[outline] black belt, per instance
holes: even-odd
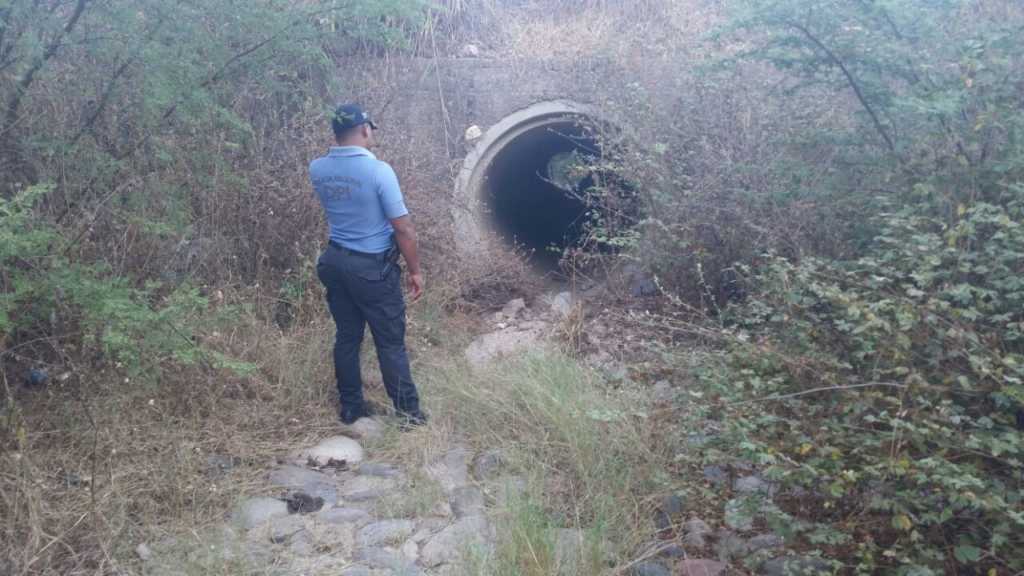
[[[387,254],[387,252],[377,253],[369,253],[352,250],[331,239],[328,245],[342,252],[343,254],[372,259],[379,261],[383,261]]]

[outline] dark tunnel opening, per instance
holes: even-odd
[[[589,177],[580,178],[559,168],[578,159],[593,158],[599,155],[598,145],[584,123],[574,118],[563,118],[528,129],[506,144],[494,157],[486,173],[484,194],[497,230],[505,238],[530,252],[532,261],[543,269],[554,270],[564,249],[578,245],[586,231],[588,208],[583,198],[592,181]]]

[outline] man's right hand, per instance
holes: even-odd
[[[419,299],[423,292],[424,282],[422,274],[408,274],[408,287],[410,294],[410,300],[415,301]]]

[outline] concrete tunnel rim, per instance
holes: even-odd
[[[554,100],[539,102],[509,114],[488,128],[465,157],[455,182],[455,195],[457,208],[454,215],[456,250],[465,255],[482,254],[495,236],[484,232],[490,230],[485,210],[486,203],[482,196],[484,178],[493,161],[504,148],[525,133],[546,125],[559,123],[574,119],[580,119],[600,122],[601,116],[592,106],[568,100]]]

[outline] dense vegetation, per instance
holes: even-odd
[[[810,550],[820,550],[858,574],[1017,573],[1023,569],[1024,487],[1024,111],[1024,13],[1014,3],[982,2],[780,0],[738,3],[717,35],[715,62],[692,76],[696,91],[678,103],[676,118],[657,117],[673,131],[649,135],[657,144],[647,154],[623,153],[622,168],[652,191],[656,217],[643,222],[639,248],[680,308],[699,307],[714,316],[717,352],[699,362],[703,388],[685,403],[683,430],[721,427],[721,432],[695,461],[720,465],[738,458],[764,468],[781,495],[772,502],[759,495],[733,502],[735,514],[759,521]],[[736,109],[697,116],[715,100],[734,104]],[[750,99],[725,93],[742,84],[751,92]],[[680,333],[708,333],[689,325],[676,325]]]
[[[593,222],[594,244],[627,248],[614,258],[635,258],[656,277],[661,300],[639,320],[658,342],[659,370],[696,375],[675,405],[672,446],[688,446],[695,431],[709,440],[661,465],[679,473],[667,481],[654,451],[631,454],[647,434],[607,396],[579,401],[594,377],[563,356],[528,359],[496,372],[485,385],[447,364],[438,368],[438,396],[474,410],[462,428],[494,442],[518,440],[525,454],[566,472],[565,490],[523,507],[523,525],[549,527],[552,500],[563,499],[601,535],[634,517],[635,494],[654,485],[680,485],[731,524],[753,522],[787,537],[787,545],[860,574],[1022,573],[1024,564],[1024,8],[1012,0],[736,0],[711,9],[716,24],[700,46],[666,27],[672,3],[647,0],[634,11],[609,1],[585,2],[586,26],[631,17],[658,32],[614,35],[650,40],[643,54],[676,51],[698,65],[678,64],[678,98],[664,102],[645,92],[645,71],[631,69],[616,45],[599,54],[624,81],[595,96],[622,125],[608,135],[601,172],[616,172],[645,209],[638,222]],[[103,573],[123,551],[113,545],[155,518],[203,519],[216,504],[177,476],[154,489],[143,469],[119,486],[142,486],[128,505],[92,484],[89,496],[53,492],[38,480],[38,471],[83,462],[113,470],[118,437],[153,449],[173,441],[137,430],[197,426],[241,397],[290,415],[313,398],[326,414],[321,351],[327,329],[296,310],[319,300],[308,270],[320,231],[302,173],[333,97],[345,88],[331,70],[345,56],[410,53],[423,38],[500,35],[499,3],[451,1],[438,8],[413,0],[174,2],[151,0],[0,0],[0,377],[4,384],[0,432],[0,541],[22,573]],[[772,493],[728,500],[691,483],[705,465],[756,467],[772,484]],[[57,406],[63,429],[30,430],[14,389],[40,367],[63,386],[55,402],[27,399],[43,412]],[[507,573],[545,573],[523,550],[547,546],[526,530],[505,545]],[[197,456],[185,449],[164,454],[182,479],[195,472]],[[276,323],[301,332],[273,350],[261,331]],[[70,456],[46,468],[31,455],[63,441]],[[180,383],[187,366],[202,368],[209,397]],[[417,321],[431,327],[448,309],[427,303]],[[233,431],[256,438],[266,426],[241,419]],[[156,416],[139,411],[154,401],[174,407]]]

